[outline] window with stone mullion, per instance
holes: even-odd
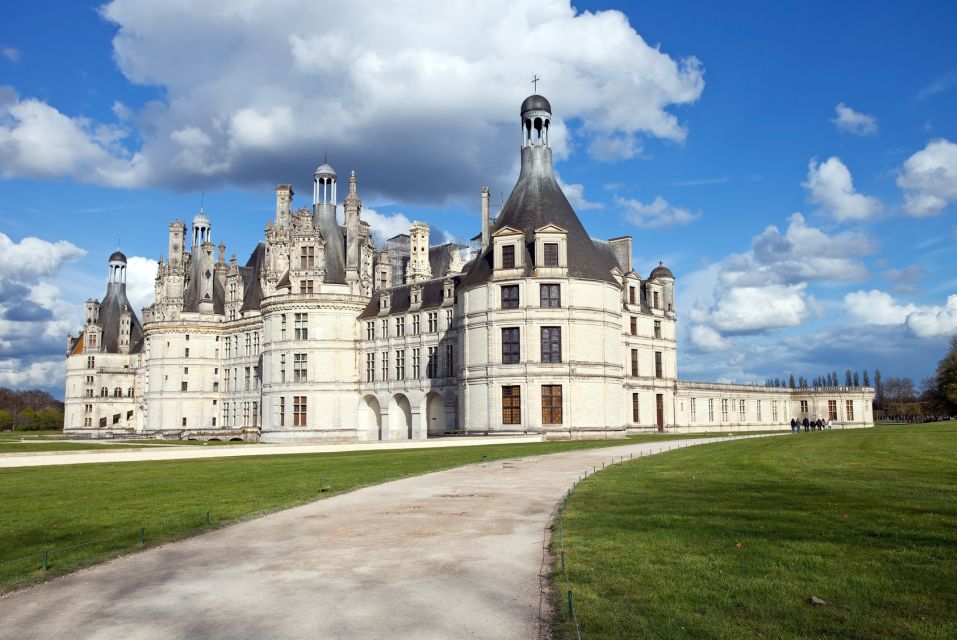
[[[561,352],[561,327],[541,327],[541,354],[543,363],[559,363],[562,361]]]

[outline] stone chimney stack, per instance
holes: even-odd
[[[281,184],[276,186],[276,224],[280,226],[289,226],[291,219],[291,205],[294,192],[291,184]]]
[[[483,186],[482,191],[482,224],[481,249],[484,253],[488,246],[490,241],[490,229],[491,225],[490,216],[489,186]]]
[[[429,239],[430,231],[427,224],[419,221],[413,221],[410,231],[410,254],[408,266],[406,272],[406,281],[410,283],[431,279],[432,275],[429,257]]]

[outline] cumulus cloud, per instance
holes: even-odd
[[[8,236],[0,232],[0,283],[36,283],[41,277],[54,275],[66,263],[85,256],[86,252],[67,241],[51,242],[34,237],[27,237],[16,243]]]
[[[701,216],[700,212],[694,213],[686,209],[669,204],[663,197],[657,196],[654,201],[646,204],[636,199],[631,199],[615,196],[615,203],[621,209],[626,220],[637,227],[652,228],[659,228],[689,224]]]
[[[957,200],[957,144],[945,139],[938,139],[930,142],[921,150],[915,153],[906,160],[897,179],[897,185],[904,190],[904,211],[915,217],[925,217],[939,214],[944,208]]]
[[[5,46],[0,47],[0,54],[9,61],[15,63],[19,62],[22,57],[22,52],[18,49],[14,47],[5,45]]]
[[[362,169],[367,191],[386,200],[438,204],[466,199],[481,185],[491,183],[494,191],[507,186],[517,171],[518,105],[530,91],[530,69],[544,79],[540,89],[554,105],[553,138],[557,158],[567,153],[568,138],[606,159],[632,156],[649,137],[681,142],[688,132],[671,108],[696,102],[705,84],[699,60],[669,56],[658,46],[649,45],[618,11],[578,12],[568,0],[492,0],[480,3],[385,3],[363,0],[337,5],[298,0],[283,3],[280,20],[274,2],[245,1],[241,8],[217,3],[171,3],[160,0],[114,0],[100,11],[118,29],[113,41],[115,59],[129,82],[160,88],[163,97],[129,119],[124,111],[117,114],[124,126],[135,121],[139,129],[127,138],[125,152],[100,142],[96,126],[34,99],[23,100],[15,116],[5,115],[2,134],[6,139],[34,137],[42,144],[18,144],[0,153],[0,164],[5,175],[60,175],[103,184],[186,188],[228,185],[259,186],[288,181],[304,183],[326,147],[334,167]],[[48,165],[49,148],[62,148],[64,155]],[[566,122],[575,122],[574,130],[563,133]]]
[[[858,112],[849,107],[843,103],[839,103],[835,108],[836,116],[831,120],[836,126],[838,130],[860,136],[866,136],[876,134],[878,130],[876,117],[870,115]]]
[[[565,183],[557,173],[556,177],[561,188],[569,202],[576,211],[581,211],[599,209],[605,208],[601,202],[591,201],[586,198],[583,185],[579,183]]]
[[[138,317],[142,318],[142,308],[153,303],[155,294],[155,279],[157,274],[158,262],[152,259],[139,256],[129,256],[127,266],[127,297]]]
[[[52,358],[27,362],[18,358],[10,358],[0,359],[0,386],[20,389],[35,388],[49,389],[52,381],[60,381],[64,380],[66,363],[62,356],[57,358]]]
[[[370,224],[373,238],[380,249],[384,248],[385,241],[397,235],[408,233],[412,224],[412,220],[402,213],[398,212],[391,214],[381,214],[373,209],[363,208],[361,214],[361,218]]]
[[[957,295],[949,295],[944,305],[919,306],[914,304],[900,304],[888,293],[878,290],[862,291],[845,294],[844,305],[849,314],[858,321],[865,324],[880,325],[905,325],[916,337],[929,338],[957,334]]]
[[[803,185],[808,192],[810,201],[820,206],[839,222],[869,220],[881,210],[880,201],[875,198],[861,194],[855,190],[850,172],[838,157],[831,157],[819,164],[816,159],[810,159],[807,178]]]
[[[723,337],[714,328],[704,325],[692,325],[689,334],[690,339],[693,345],[704,351],[721,351],[725,350],[730,346],[728,341]]]
[[[806,283],[790,285],[742,286],[729,289],[716,302],[715,306],[699,317],[707,321],[716,329],[727,334],[750,333],[761,332],[778,328],[799,326],[807,320],[811,313],[806,293]]]

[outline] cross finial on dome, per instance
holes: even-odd
[[[537,92],[537,83],[542,80],[536,75],[538,74],[533,74],[533,79],[531,82],[533,85],[533,90],[536,94]]]

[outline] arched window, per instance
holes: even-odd
[[[127,396],[129,397],[133,397],[133,389],[131,386],[127,391]]]
[[[120,387],[116,387],[113,391],[113,396],[116,397],[122,397],[122,390]]]
[[[100,391],[100,396],[103,397],[108,397],[108,388],[104,387],[102,387]]]

